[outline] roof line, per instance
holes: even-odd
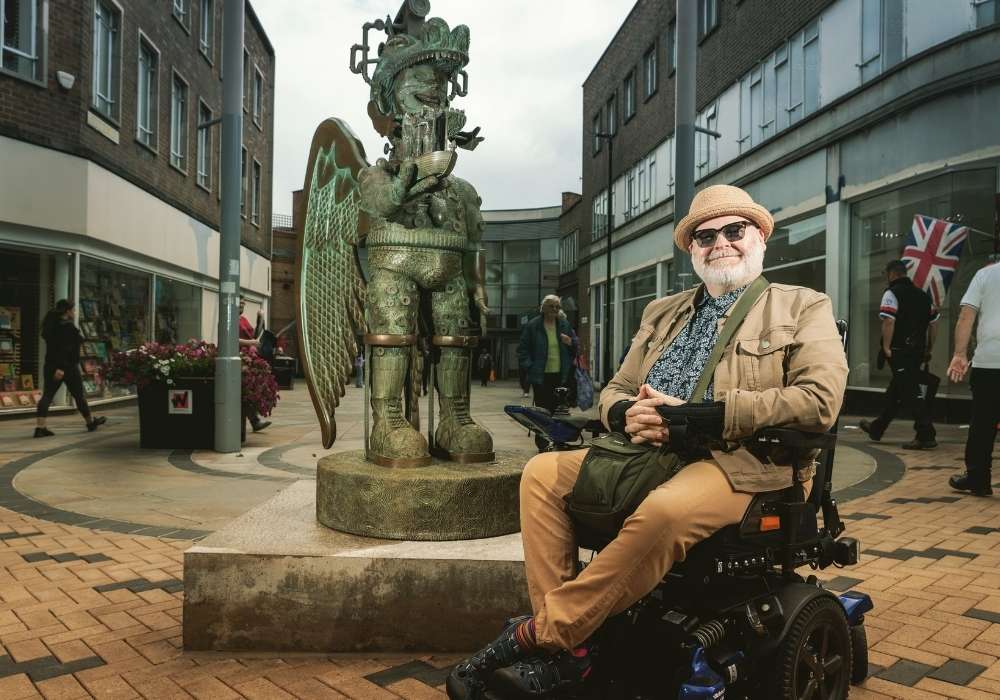
[[[270,54],[271,56],[275,56],[275,51],[264,28],[251,4],[250,0],[246,0],[245,5],[247,14],[261,37],[263,44]]]
[[[614,44],[617,38],[622,32],[625,26],[642,1],[643,0],[636,0],[636,1],[632,8],[619,27],[592,68],[583,82],[583,86],[587,83],[597,68],[603,60],[611,46]]]

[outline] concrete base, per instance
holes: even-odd
[[[529,611],[520,534],[480,540],[441,542],[406,542],[365,538],[330,530],[316,521],[315,481],[299,481],[185,552],[183,638],[186,650],[342,652],[369,651],[473,651],[497,635],[504,618]]]
[[[430,465],[408,468],[390,468],[366,461],[363,449],[331,454],[320,459],[317,466],[316,495],[316,517],[324,525],[335,530],[365,537],[426,541],[465,540],[495,537],[519,531],[519,485],[523,467],[533,454],[516,451],[498,451],[493,461],[485,463],[458,463],[433,458]]]

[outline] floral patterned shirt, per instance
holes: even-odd
[[[696,306],[694,315],[652,367],[646,381],[653,389],[686,401],[697,400],[690,397],[718,339],[718,322],[749,285],[740,288],[713,298],[706,291]],[[705,392],[704,401],[714,401],[713,385],[715,380],[711,380]]]

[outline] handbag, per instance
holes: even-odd
[[[574,362],[574,371],[576,386],[576,402],[579,409],[583,411],[589,410],[593,406],[594,398],[594,390],[593,383],[589,374],[579,363]]]
[[[646,443],[634,444],[627,435],[613,433],[591,439],[589,452],[584,459],[572,491],[564,497],[568,514],[574,525],[579,546],[598,549],[616,537],[624,522],[638,507],[650,492],[680,472],[687,463],[675,446],[655,447]],[[768,286],[767,280],[761,275],[746,291],[737,302],[729,318],[723,327],[692,394],[692,403],[701,403],[719,361],[726,347],[752,306]]]

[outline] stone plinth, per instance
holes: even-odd
[[[185,592],[183,626],[185,650],[342,652],[379,651],[470,651],[496,636],[505,617],[530,611],[523,568],[523,554],[519,534],[479,540],[440,542],[395,541],[360,537],[330,530],[316,521],[316,482],[301,480],[186,551],[184,557]]]
[[[405,540],[463,540],[487,538],[513,533],[519,531],[518,494],[521,472],[531,453],[499,450],[494,461],[486,463],[458,463],[435,459],[430,465],[410,468],[389,468],[365,461],[363,450],[355,450],[326,456],[318,462],[316,489],[316,517],[323,524],[336,530],[361,536]]]

